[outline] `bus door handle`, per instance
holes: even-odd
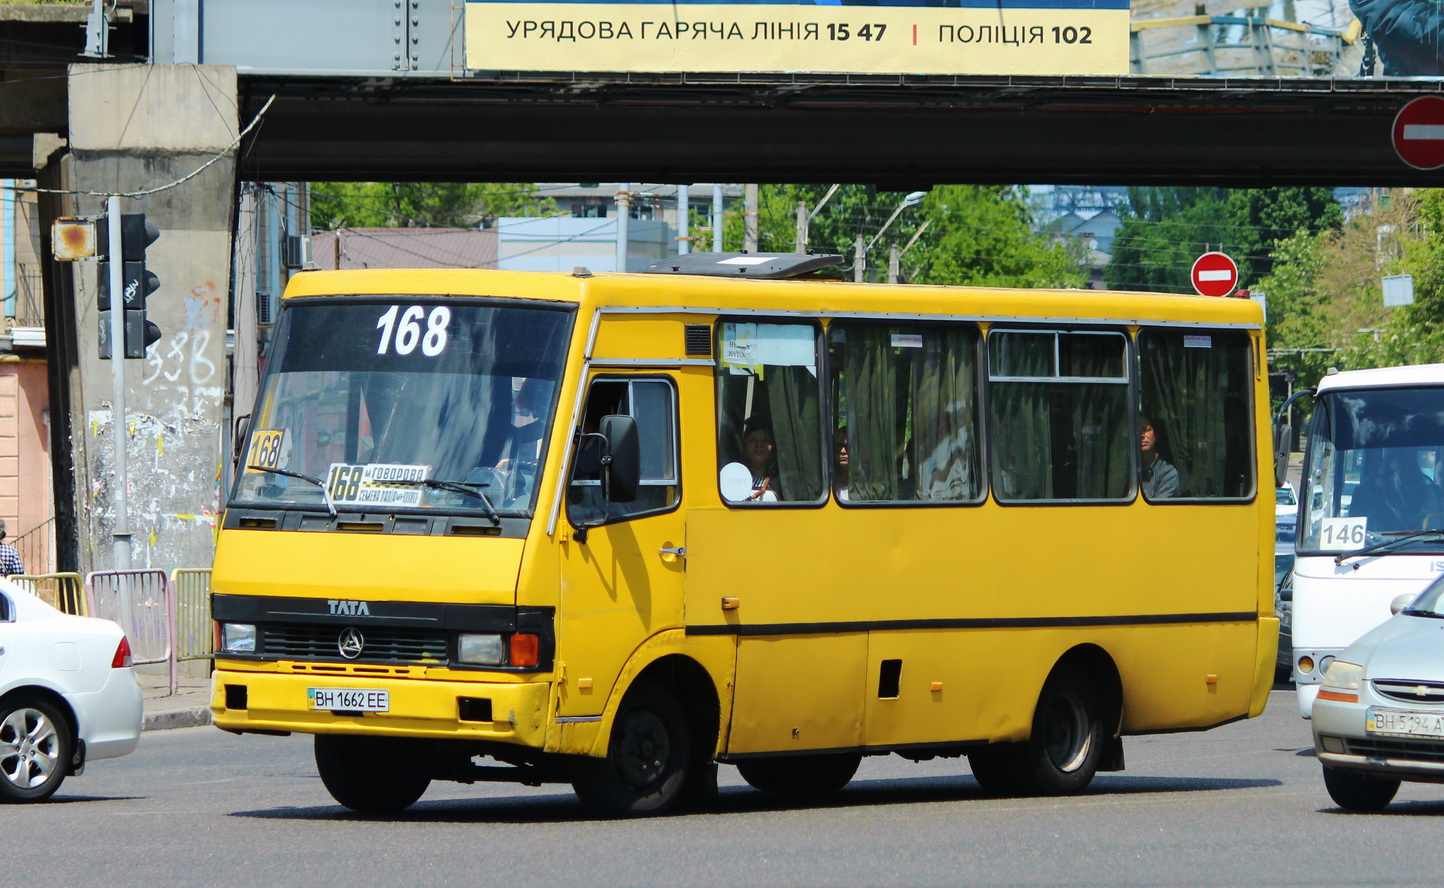
[[[659,549],[659,553],[663,556],[663,560],[670,563],[681,559],[685,559],[686,555],[686,549],[683,545],[676,547],[663,547]]]

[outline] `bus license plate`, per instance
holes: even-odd
[[[310,710],[334,711],[389,712],[389,691],[378,689],[307,688],[307,693]]]
[[[1444,714],[1371,708],[1366,713],[1366,729],[1369,733],[1444,739]]]

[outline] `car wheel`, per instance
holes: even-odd
[[[614,720],[606,757],[577,757],[571,764],[572,785],[580,800],[593,811],[604,816],[660,815],[672,808],[683,794],[693,763],[690,734],[683,710],[671,689],[659,683],[643,680],[628,691]]]
[[[1020,765],[1016,772],[1019,788],[1028,794],[1057,795],[1076,793],[1086,788],[1096,774],[1104,743],[1103,708],[1097,690],[1087,676],[1066,670],[1055,672],[1045,685],[1036,709],[1030,739],[1017,747]]]
[[[336,801],[353,810],[364,813],[391,813],[406,809],[420,798],[429,786],[431,777],[418,761],[419,755],[406,741],[393,739],[322,734],[315,737],[315,759],[322,782]]]
[[[753,759],[738,762],[737,766],[742,777],[748,784],[761,791],[771,792],[821,795],[838,791],[850,782],[860,765],[861,755],[856,753],[840,753]]]
[[[73,746],[69,722],[52,704],[42,700],[22,697],[0,706],[0,802],[35,802],[48,798],[58,790],[68,771]]]
[[[1326,789],[1335,803],[1348,811],[1371,812],[1381,810],[1391,802],[1399,788],[1401,781],[1324,767],[1323,776]]]

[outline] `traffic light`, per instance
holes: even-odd
[[[161,331],[146,315],[147,296],[160,287],[159,277],[146,268],[146,248],[160,237],[159,229],[141,213],[121,215],[121,242],[119,251],[110,248],[108,220],[97,226],[98,253],[104,257],[99,263],[99,300],[101,335],[101,358],[109,358],[111,263],[118,257],[121,261],[121,291],[124,314],[124,356],[128,358],[143,358],[147,347],[161,338]]]

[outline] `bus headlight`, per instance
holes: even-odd
[[[464,633],[458,636],[458,653],[457,658],[459,662],[475,665],[503,665],[505,651],[501,635]]]
[[[222,623],[220,627],[220,646],[222,652],[231,653],[256,653],[257,629],[254,624]]]

